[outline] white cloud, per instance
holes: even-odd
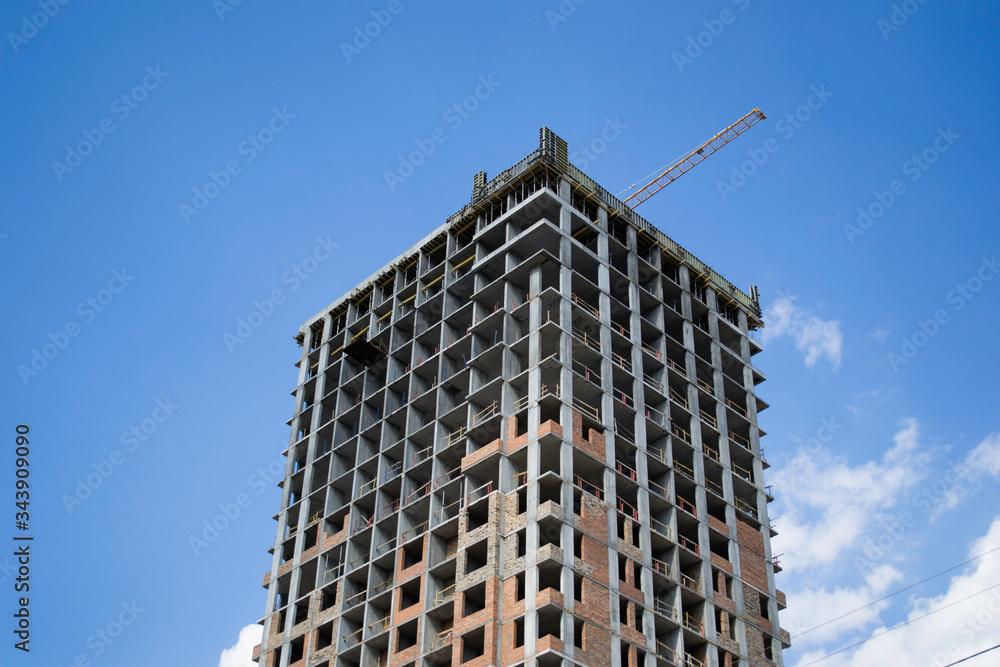
[[[240,631],[237,643],[233,646],[222,651],[218,667],[258,667],[251,659],[253,648],[262,642],[262,626],[254,624],[243,627]]]
[[[791,632],[793,644],[797,649],[826,643],[844,634],[858,631],[879,621],[879,614],[892,604],[889,600],[874,602],[886,593],[891,585],[902,579],[902,573],[890,565],[883,565],[872,570],[866,578],[863,586],[848,588],[837,586],[828,591],[825,585],[817,590],[808,590],[788,595],[788,607],[781,615],[781,626]]]
[[[965,461],[965,465],[972,475],[985,473],[1000,479],[1000,433],[995,433],[988,436],[974,449],[970,452]]]
[[[906,605],[906,625],[897,624],[891,628],[880,626],[868,634],[872,639],[858,647],[823,660],[822,667],[883,667],[887,665],[917,665],[921,667],[941,667],[994,645],[1000,632],[1000,588],[994,588],[1000,581],[1000,550],[981,557],[950,581],[946,591],[938,596],[912,598]],[[1000,547],[1000,515],[997,515],[985,535],[969,546],[968,557],[980,556]],[[796,667],[801,667],[824,656],[824,651],[812,650],[800,656]],[[995,653],[969,662],[970,667],[997,663]],[[891,629],[884,637],[877,636]],[[926,618],[920,618],[930,612],[934,612]]]
[[[805,354],[805,365],[811,369],[819,359],[825,359],[835,371],[841,364],[843,339],[839,320],[825,320],[809,314],[803,309],[794,304],[794,297],[782,296],[770,305],[764,317],[766,324],[763,334],[763,342],[767,342],[786,335],[794,338],[796,349]]]
[[[898,392],[896,387],[888,389],[877,389],[859,392],[855,393],[852,397],[853,400],[861,404],[870,403],[878,405],[893,397]],[[857,405],[847,404],[844,407],[851,412],[855,417],[859,417],[866,412],[864,408]]]
[[[884,343],[891,332],[890,326],[886,325],[877,327],[876,329],[868,334],[868,337],[880,343]]]
[[[772,480],[779,491],[781,517],[777,524],[779,535],[774,539],[775,551],[783,553],[782,562],[786,571],[811,571],[842,562],[848,549],[859,553],[863,537],[874,535],[881,537],[893,520],[893,510],[926,475],[929,454],[918,445],[919,425],[914,419],[903,421],[893,440],[893,444],[879,459],[853,465],[820,446],[800,451],[789,463],[773,473]],[[879,558],[889,550],[882,549]]]

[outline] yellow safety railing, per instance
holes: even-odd
[[[394,581],[391,577],[373,586],[372,591],[376,593],[384,590],[388,590],[393,585]]]
[[[672,539],[672,532],[669,525],[657,519],[651,519],[651,529],[669,539]]]
[[[680,394],[676,389],[670,388],[669,393],[670,399],[679,404],[686,409],[688,409],[688,403],[687,399]]]
[[[472,254],[469,258],[452,267],[451,271],[453,273],[466,264],[474,260],[476,255]]]
[[[464,425],[457,430],[445,436],[444,438],[446,446],[450,446],[455,444],[461,440],[466,434],[466,430]]]
[[[735,432],[729,429],[728,434],[729,438],[746,449],[751,449],[750,443],[748,439],[735,433]]]
[[[361,636],[364,630],[363,627],[352,633],[343,636],[343,640],[347,645],[352,646],[360,642]]]
[[[684,626],[689,630],[697,634],[702,634],[703,630],[702,623],[694,618],[690,612],[684,612]]]
[[[686,663],[687,667],[705,667],[705,663],[699,659],[695,658],[689,654],[684,654],[683,659]]]
[[[579,306],[590,310],[595,318],[599,318],[600,314],[599,309],[591,305],[574,293],[571,296],[572,303]]]
[[[345,608],[349,607],[364,601],[368,592],[365,588],[357,593],[347,598],[344,602]]]
[[[676,664],[676,652],[659,639],[656,640],[657,645],[656,649],[658,657],[671,663]]]
[[[444,278],[444,273],[442,275],[435,279],[429,282],[422,286],[422,291],[426,291],[427,289],[431,287]]]
[[[726,401],[727,406],[734,410],[734,411],[748,419],[749,417],[748,413],[747,408],[741,406],[732,400],[727,398]]]
[[[751,505],[746,501],[739,497],[736,497],[735,501],[736,506],[743,511],[755,517],[756,517],[757,513],[757,509]]]
[[[394,537],[376,546],[374,551],[376,555],[383,553],[383,548],[387,547],[391,545],[394,545],[396,538]]]
[[[667,488],[657,483],[650,480],[648,483],[651,491],[655,491],[661,495],[666,499],[669,499],[669,492]]]
[[[612,352],[612,361],[631,374],[633,367],[631,361],[627,359],[623,356],[616,353]]]
[[[416,463],[421,462],[425,460],[429,457],[433,450],[433,444],[415,452],[412,459],[412,463],[415,465]]]
[[[687,476],[693,479],[695,475],[693,469],[684,464],[679,461],[674,460],[674,467],[679,470]]]
[[[384,631],[388,628],[390,624],[390,620],[388,616],[377,620],[369,624],[368,627],[373,633],[380,633]]]
[[[454,583],[435,593],[434,604],[439,604],[448,600],[454,597],[456,589],[456,584]]]
[[[592,406],[578,398],[574,397],[573,401],[573,405],[585,413],[596,421],[600,422],[600,414],[598,408]]]
[[[676,623],[679,620],[677,610],[671,605],[665,601],[655,598],[654,601],[654,610],[655,612],[672,620]],[[657,640],[658,644],[669,651],[665,644]]]
[[[461,466],[457,466],[457,467],[437,477],[435,481],[435,488],[440,487],[442,483],[446,483],[452,481],[457,477],[461,470]]]
[[[434,635],[432,645],[435,650],[450,643],[453,637],[453,629],[448,629]]]
[[[574,336],[596,351],[601,351],[601,345],[599,337],[596,337],[579,328],[574,326],[571,330]]]
[[[474,427],[481,421],[491,418],[497,413],[498,407],[498,402],[494,400],[485,408],[473,416],[472,422]]]
[[[630,336],[630,328],[617,322],[612,319],[610,323],[612,327],[612,329],[617,328],[620,334],[628,339]]]

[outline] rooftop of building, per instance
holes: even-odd
[[[442,224],[382,268],[361,282],[350,292],[342,296],[316,314],[300,327],[300,338],[317,322],[328,314],[345,306],[349,300],[362,296],[390,275],[397,267],[406,265],[415,260],[421,250],[432,250],[440,245],[440,239],[452,230],[463,229],[476,220],[478,214],[491,208],[519,183],[543,170],[554,171],[569,182],[574,200],[593,203],[605,209],[609,220],[620,219],[635,228],[640,240],[651,246],[658,246],[678,264],[686,264],[697,277],[716,290],[720,297],[747,312],[749,328],[763,328],[762,314],[756,289],[751,288],[752,297],[741,290],[641,216],[568,161],[568,144],[545,126],[539,130],[539,146],[515,164],[487,182],[484,171],[476,175],[471,200]]]

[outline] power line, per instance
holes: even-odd
[[[1000,584],[996,584],[978,592],[946,605],[922,615],[905,621],[883,632],[837,650],[802,666],[805,667],[818,663],[828,658],[877,638],[881,637],[888,633],[905,626],[915,621],[919,620],[974,597],[1000,586]]]
[[[860,611],[905,591],[917,586],[951,571],[957,569],[994,552],[1000,550],[1000,546],[949,568],[886,595],[863,606],[853,610],[796,634],[791,637],[796,638]]]
[[[957,661],[944,666],[945,667],[951,667],[958,664],[966,661],[978,656],[999,648],[1000,648],[1000,644],[994,646],[974,654],[961,659]]]

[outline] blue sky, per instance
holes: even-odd
[[[878,598],[1000,546],[997,314],[1000,302],[996,119],[1000,108],[1000,18],[994,2],[766,3],[750,0],[674,4],[557,0],[536,3],[294,2],[59,3],[15,0],[4,5],[0,54],[4,214],[0,220],[0,272],[4,308],[3,383],[4,497],[12,497],[15,425],[31,427],[32,652],[16,653],[6,629],[0,648],[4,664],[70,665],[81,656],[95,665],[245,665],[255,622],[262,614],[279,492],[273,483],[288,436],[298,325],[422,237],[468,201],[474,173],[496,174],[535,148],[543,124],[567,140],[578,166],[615,193],[700,144],[756,106],[769,117],[638,209],[644,216],[743,289],[758,284],[766,314],[766,351],[754,360],[769,378],[758,390],[772,407],[761,416],[776,499],[771,508],[785,571],[777,577],[790,605],[780,620],[794,635],[785,664],[800,666],[947,604],[946,610],[823,660],[820,665],[945,664],[993,644],[1000,627],[1000,588],[965,599],[1000,582],[1000,557],[993,553],[874,605]],[[189,540],[225,510],[235,517],[196,553]],[[0,560],[3,615],[15,610],[10,561]],[[256,307],[267,315],[237,344],[230,337]],[[433,144],[410,174],[400,157]],[[865,610],[797,638],[798,633],[866,604]],[[378,17],[384,22],[367,41],[356,36]],[[3,534],[15,533],[9,501]],[[990,654],[963,664],[993,664]]]

